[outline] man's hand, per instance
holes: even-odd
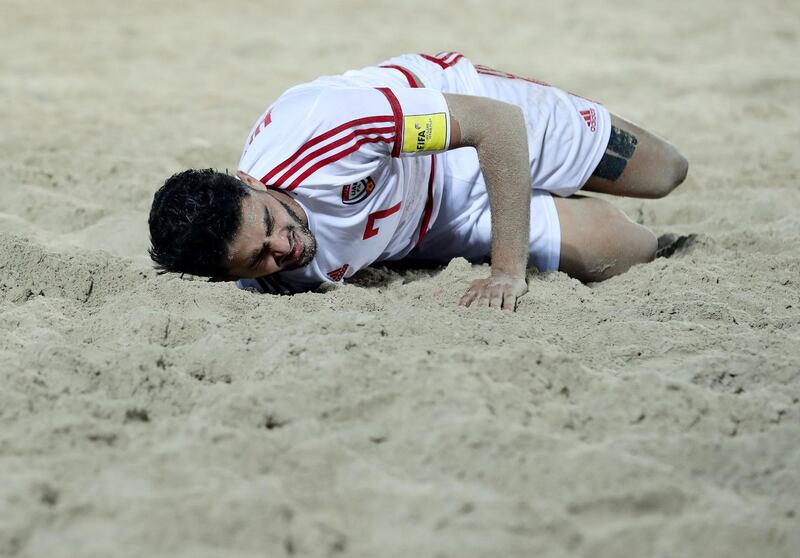
[[[489,278],[472,281],[468,290],[461,298],[459,304],[467,307],[471,305],[484,306],[501,309],[508,312],[514,312],[517,299],[526,293],[528,289],[525,276],[515,276],[499,273],[493,273]]]

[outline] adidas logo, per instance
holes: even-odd
[[[345,264],[345,265],[337,269],[331,271],[326,274],[332,281],[337,282],[342,280],[345,274],[349,268],[349,264]]]
[[[597,126],[597,122],[596,113],[595,109],[581,110],[580,113],[589,128],[591,132],[596,132]]]

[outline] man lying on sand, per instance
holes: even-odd
[[[151,257],[162,270],[236,280],[241,287],[286,294],[313,289],[325,282],[339,282],[374,262],[405,260],[445,263],[458,256],[477,263],[491,256],[491,275],[471,283],[459,303],[514,310],[518,298],[527,292],[526,267],[562,271],[583,281],[600,281],[654,258],[658,242],[654,234],[603,200],[575,194],[580,190],[646,198],[664,197],[685,179],[688,162],[670,143],[609,112],[602,105],[540,82],[474,64],[459,53],[446,52],[435,55],[402,55],[374,67],[321,78],[289,89],[259,118],[246,141],[236,177],[208,170],[188,170],[170,177],[156,193],[150,213]]]

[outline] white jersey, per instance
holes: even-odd
[[[296,292],[315,288],[324,282],[341,281],[374,262],[401,259],[420,243],[437,214],[442,192],[442,173],[437,171],[435,153],[446,151],[450,140],[450,117],[446,102],[440,90],[417,88],[409,74],[392,67],[371,67],[337,76],[328,76],[289,89],[261,116],[248,137],[238,168],[269,186],[289,193],[306,212],[311,230],[317,242],[317,252],[313,260],[303,268],[279,273],[262,280],[240,280],[239,286],[274,292]]]

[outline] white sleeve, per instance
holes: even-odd
[[[376,87],[372,88],[326,88],[320,95],[314,108],[314,114],[326,123],[320,128],[334,129],[345,125],[359,144],[359,151],[376,155],[389,155],[394,157],[441,152],[448,148],[450,137],[450,117],[447,104],[442,93],[433,89]]]
[[[327,87],[302,88],[271,107],[263,121],[267,123],[260,134],[255,134],[260,128],[254,128],[252,144],[246,147],[239,167],[271,186],[290,191],[299,186],[321,187],[353,183],[371,174],[389,157],[425,155],[446,150],[450,140],[450,117],[446,102],[441,92],[430,89],[371,87]]]
[[[417,88],[378,88],[386,97],[393,111],[396,129],[395,140],[391,155],[395,157],[422,155],[445,151],[449,147],[451,130],[450,113],[445,99],[442,93],[433,89]]]

